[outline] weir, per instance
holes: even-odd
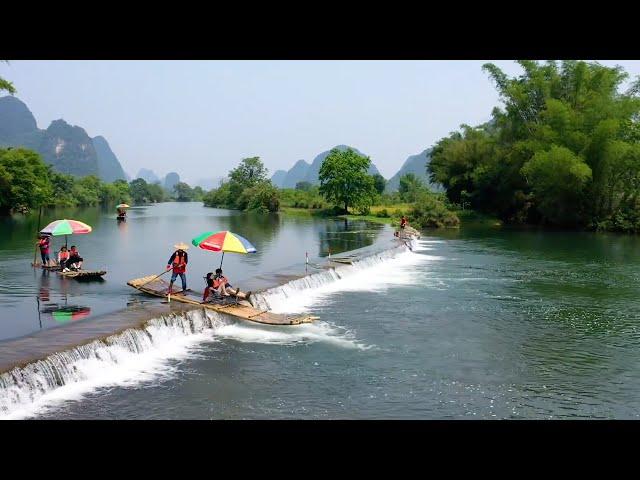
[[[215,333],[215,329],[239,321],[223,313],[205,309],[200,306],[172,302],[168,304],[145,302],[116,313],[107,315],[82,323],[72,324],[0,344],[0,418],[26,415],[44,401],[53,390],[89,381],[98,368],[115,368],[123,362],[132,362],[131,355],[161,355],[178,339],[208,332]],[[384,262],[408,250],[405,241],[393,239],[390,244],[368,247],[344,253],[322,264],[301,264],[253,279],[252,286],[255,290],[250,302],[258,309],[271,310],[274,306],[286,304],[287,298],[295,297],[301,290],[317,288],[347,277],[353,273]]]

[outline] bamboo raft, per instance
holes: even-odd
[[[35,268],[42,268],[43,270],[56,271],[60,271],[63,269],[58,265],[44,265],[39,262],[38,262],[30,264]]]
[[[301,315],[293,316],[273,313],[265,310],[259,310],[255,308],[246,300],[241,300],[231,303],[202,303],[200,295],[188,289],[185,291],[176,291],[171,294],[170,300],[203,307],[203,308],[226,314],[244,320],[262,324],[275,325],[296,325],[313,322],[317,317],[309,315]],[[148,294],[164,298],[168,298],[168,291],[169,283],[164,280],[153,275],[127,281],[128,285],[138,290]]]
[[[90,270],[80,270],[76,271],[62,272],[62,268],[58,265],[42,265],[40,262],[32,263],[33,268],[39,268],[50,271],[54,271],[67,278],[88,279],[86,280],[100,278],[106,274],[107,272],[103,270],[96,271]]]
[[[85,280],[102,278],[107,272],[105,271],[97,271],[81,270],[77,270],[79,271],[57,272],[61,275],[68,278],[82,279]]]

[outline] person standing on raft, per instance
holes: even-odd
[[[39,246],[41,255],[42,263],[43,266],[48,266],[50,261],[49,251],[50,247],[50,238],[48,235],[40,234],[39,236],[39,240],[37,244]]]
[[[168,293],[171,294],[173,285],[177,277],[180,276],[182,284],[182,290],[185,291],[187,290],[186,276],[185,275],[188,258],[186,251],[189,247],[186,243],[180,243],[173,246],[176,250],[169,259],[166,269],[168,270],[173,268],[173,272],[171,278],[169,286]]]
[[[404,215],[403,214],[401,218],[400,227],[401,229],[405,229],[406,226],[408,222],[406,216]]]

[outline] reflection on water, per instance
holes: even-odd
[[[55,296],[60,299],[59,303],[52,300],[51,287],[51,276],[56,274],[46,270],[42,270],[42,274],[39,281],[39,290],[36,299],[38,314],[38,318],[40,329],[57,324],[61,324],[66,323],[72,320],[78,320],[89,317],[91,313],[91,308],[86,306],[73,305],[69,305],[68,301],[69,295],[68,282],[64,281],[61,285],[61,293]]]

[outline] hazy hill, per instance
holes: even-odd
[[[408,157],[398,172],[387,181],[386,192],[392,192],[397,191],[399,187],[399,181],[402,176],[409,173],[412,173],[422,180],[424,184],[430,187],[430,189],[437,191],[442,190],[440,185],[431,183],[426,172],[426,167],[429,161],[430,161],[431,149],[427,149],[422,152]]]
[[[283,188],[284,182],[286,178],[287,174],[287,171],[283,170],[278,170],[271,176],[271,181],[273,185],[279,188]]]
[[[35,150],[40,154],[45,162],[49,164],[58,172],[80,176],[95,174],[105,181],[112,181],[118,178],[126,178],[119,161],[110,148],[107,141],[102,137],[91,138],[84,129],[78,126],[73,126],[61,119],[53,121],[49,127],[45,130],[38,129],[35,118],[24,102],[13,96],[0,97],[0,145],[17,147],[22,146]]]

